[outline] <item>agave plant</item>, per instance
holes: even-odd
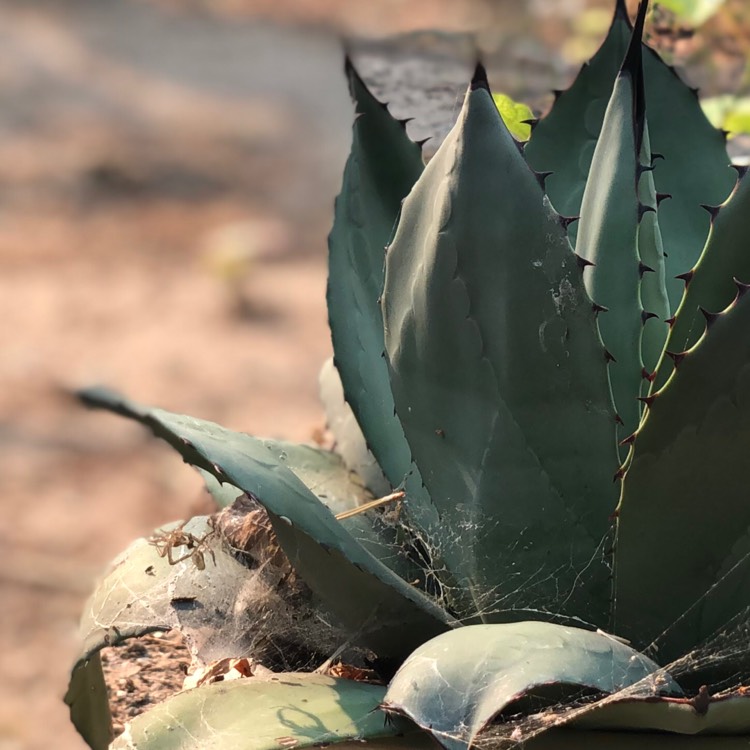
[[[750,733],[750,597],[750,492],[744,465],[750,443],[750,239],[750,181],[729,166],[723,135],[704,120],[695,93],[641,40],[646,4],[632,27],[622,2],[617,2],[612,26],[600,50],[534,129],[525,148],[510,135],[493,103],[484,69],[478,65],[457,123],[426,168],[419,148],[347,63],[347,76],[358,114],[331,235],[328,303],[335,358],[322,377],[336,451],[249,437],[200,420],[140,406],[104,389],[85,391],[84,401],[142,422],[202,472],[220,506],[242,498],[266,511],[273,537],[315,604],[337,623],[336,637],[364,648],[387,687],[319,674],[278,674],[186,690],[133,720],[114,748],[303,747],[367,740],[376,747],[504,745],[530,740],[540,747],[666,745],[672,732],[682,747],[746,747]],[[149,630],[181,627],[200,656],[247,648],[247,634],[237,622],[237,593],[248,571],[204,519],[194,519],[173,538],[176,563],[142,540],[121,557],[93,595],[83,620],[84,644],[67,697],[74,721],[93,748],[107,747],[111,738],[98,651]],[[388,522],[391,505],[370,501],[380,495],[398,504],[399,522]]]

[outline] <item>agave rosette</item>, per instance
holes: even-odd
[[[358,117],[331,233],[328,303],[335,362],[325,370],[324,385],[338,453],[249,437],[201,420],[139,406],[105,390],[86,391],[87,403],[139,420],[205,474],[213,492],[225,505],[244,492],[265,507],[279,544],[314,596],[352,638],[375,654],[388,687],[360,686],[348,680],[299,675],[283,680],[222,689],[209,685],[184,693],[133,721],[117,747],[162,748],[202,746],[272,748],[280,736],[303,746],[400,735],[416,725],[451,750],[482,742],[530,740],[565,748],[574,734],[608,731],[623,747],[648,741],[613,730],[673,732],[697,742],[750,736],[750,703],[741,681],[750,679],[750,508],[743,464],[750,433],[750,182],[730,167],[723,138],[704,118],[695,93],[641,41],[645,3],[633,28],[620,1],[607,40],[522,146],[509,134],[493,102],[484,69],[478,65],[456,125],[427,166],[401,124],[370,93],[350,63],[346,69]],[[97,652],[105,643],[174,624],[167,607],[158,623],[111,605],[118,584],[108,577],[83,622],[87,637],[69,694],[74,719],[93,748],[110,742]],[[372,510],[342,521],[337,514],[394,489],[402,490],[402,528],[422,554],[394,554],[393,531]],[[212,590],[199,581],[213,565],[187,575],[195,597],[210,603]],[[123,562],[129,591],[143,583],[143,560]],[[162,561],[161,574],[171,581],[176,573]],[[398,717],[384,723],[376,707]]]

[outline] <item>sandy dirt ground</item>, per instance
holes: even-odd
[[[508,90],[538,96],[564,80],[569,68],[545,48],[543,37],[554,32],[539,20],[535,39],[517,33],[528,29],[529,18],[510,3],[500,32],[498,3],[423,2],[359,4],[338,2],[286,3],[67,0],[1,1],[0,8],[0,436],[2,510],[0,521],[0,750],[83,748],[61,700],[75,652],[77,616],[97,574],[133,538],[206,507],[200,481],[181,461],[139,429],[107,415],[86,413],[69,394],[76,387],[105,382],[141,401],[206,418],[256,434],[306,440],[325,422],[317,397],[317,372],[330,351],[325,308],[325,240],[349,142],[351,110],[341,71],[340,34],[380,35],[417,28],[485,29],[481,42],[492,57],[499,37],[516,40],[494,62],[499,75],[526,60],[524,80],[507,77]],[[400,59],[402,78],[410,85],[423,83],[431,96],[415,104],[407,94],[395,107],[406,115],[415,106],[422,114],[413,125],[415,138],[444,131],[457,107],[475,48],[468,36],[446,41],[440,34],[419,41],[417,61],[398,52],[385,54],[374,41],[360,47],[377,84],[392,80],[391,61]]]

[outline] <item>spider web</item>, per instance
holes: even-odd
[[[569,725],[590,711],[594,703],[600,707],[627,699],[647,699],[665,695],[667,687],[673,679],[685,691],[685,701],[694,700],[704,692],[713,699],[747,693],[745,686],[750,685],[750,604],[683,657],[664,665],[648,678],[611,695],[569,685],[538,688],[511,704],[480,734],[473,747],[502,750],[518,746],[551,728]],[[569,565],[519,578],[514,589],[501,595],[494,589],[477,590],[469,603],[461,594],[462,585],[454,580],[443,560],[446,547],[466,540],[481,530],[483,519],[466,520],[451,529],[443,524],[435,535],[411,523],[407,497],[404,507],[378,510],[383,523],[394,527],[400,548],[395,548],[393,554],[407,557],[422,568],[423,572],[418,586],[459,619],[467,623],[493,619],[493,615],[502,615],[502,619],[523,619],[559,622],[588,629],[596,629],[596,624],[572,617],[562,617],[556,614],[556,607],[565,603],[573,593],[561,587],[557,597],[544,608],[515,608],[513,602],[517,592],[524,591],[527,601],[529,588],[542,581],[546,583],[560,573],[569,581]],[[724,588],[730,586],[735,577],[750,572],[750,552],[743,557],[642,651],[659,664],[659,647],[669,636],[678,631],[689,614],[715,596],[726,595]],[[610,567],[612,533],[602,538],[589,564],[595,560]],[[460,725],[449,738],[466,741],[469,727]],[[574,578],[574,585],[586,585],[586,564]],[[511,555],[523,549],[508,549],[505,553]],[[522,548],[523,539],[516,546]]]

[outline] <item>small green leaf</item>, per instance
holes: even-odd
[[[408,657],[390,684],[383,704],[385,708],[406,716],[431,733],[449,750],[466,750],[489,723],[511,703],[542,689],[558,687],[563,700],[567,697],[574,698],[585,688],[609,694],[634,686],[629,695],[652,696],[658,692],[669,691],[680,694],[678,686],[651,660],[609,635],[541,622],[469,626],[437,637],[424,644]]]
[[[384,687],[314,674],[285,673],[265,678],[258,677],[210,684],[176,694],[131,721],[124,732],[112,745],[113,750],[272,750],[286,747],[302,748],[341,743],[347,740],[361,740],[395,736],[407,732],[411,725],[405,719],[387,723],[383,714],[377,710],[385,692]]]
[[[534,119],[534,115],[529,106],[524,103],[515,101],[508,95],[501,93],[493,93],[492,98],[506,126],[512,135],[519,141],[527,141],[531,133],[531,125],[526,121]]]
[[[658,5],[671,11],[675,14],[676,18],[681,24],[693,27],[700,26],[719,10],[726,0],[659,0]]]

